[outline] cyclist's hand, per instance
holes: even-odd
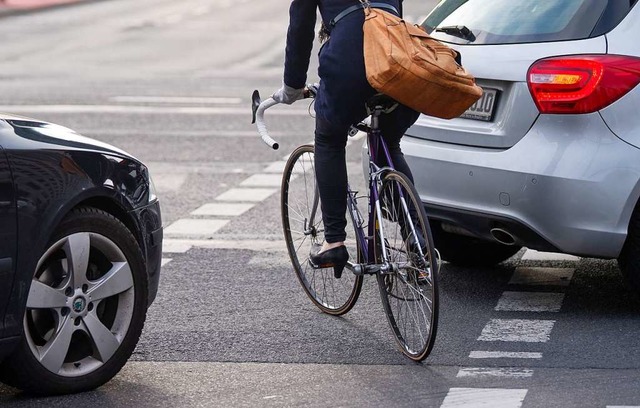
[[[303,98],[303,93],[304,89],[296,89],[289,86],[285,84],[277,91],[271,96],[276,102],[290,105],[296,101]]]

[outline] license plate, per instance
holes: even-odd
[[[497,89],[483,88],[483,93],[482,97],[461,115],[462,118],[485,121],[492,121],[498,93]]]

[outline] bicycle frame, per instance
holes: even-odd
[[[357,206],[357,198],[354,191],[347,184],[347,207],[356,232],[356,239],[362,256],[361,263],[348,262],[346,268],[350,270],[357,275],[383,273],[391,272],[391,266],[386,261],[382,264],[376,263],[372,256],[375,250],[374,245],[374,237],[376,233],[380,234],[382,240],[384,240],[384,231],[380,229],[376,232],[377,227],[374,221],[374,210],[379,220],[382,216],[378,188],[382,181],[382,176],[386,171],[395,170],[390,153],[379,128],[379,117],[383,112],[382,107],[376,107],[371,113],[372,121],[369,127],[359,127],[360,130],[366,130],[369,162],[369,191],[367,236],[365,236],[363,225],[362,215]],[[380,167],[375,161],[379,151],[383,151],[388,166]],[[382,260],[388,260],[387,249],[382,245]],[[405,201],[400,191],[402,201]]]

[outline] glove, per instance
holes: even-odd
[[[272,95],[272,97],[276,102],[290,105],[294,102],[298,100],[303,98],[303,89],[296,89],[284,84],[281,88]]]

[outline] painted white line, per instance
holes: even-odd
[[[264,170],[265,173],[276,173],[281,174],[284,172],[284,168],[286,164],[286,160],[281,162],[275,162],[271,164],[266,168]]]
[[[533,267],[517,267],[509,283],[510,284],[545,286],[568,286],[573,276],[575,269],[571,268],[555,268]]]
[[[488,359],[503,358],[526,359],[542,359],[542,353],[538,352],[513,352],[491,351],[472,351],[469,356],[469,358],[478,359]]]
[[[207,203],[190,213],[193,215],[212,216],[238,216],[253,208],[256,204],[236,203]]]
[[[155,172],[153,174],[154,176],[153,180],[157,191],[160,193],[170,192],[179,190],[180,188],[185,182],[187,178],[187,174],[172,174],[162,173],[160,174]]]
[[[527,342],[531,343],[538,342],[546,342],[549,340],[551,331],[555,322],[554,320],[536,320],[514,319],[492,319],[484,328],[478,340],[483,341],[521,342]]]
[[[532,312],[559,312],[565,295],[561,293],[522,292],[504,292],[495,309],[497,311],[509,311]]]
[[[521,407],[528,390],[524,389],[464,388],[451,388],[448,393],[443,402],[440,408],[451,408],[455,407],[478,408],[483,407],[492,408],[517,408]]]
[[[229,190],[215,198],[220,201],[247,202],[259,202],[264,200],[273,194],[278,191],[274,189],[244,188],[235,188]]]
[[[606,406],[606,408],[640,408],[640,406]]]
[[[171,262],[172,259],[170,258],[162,258],[161,261],[161,266],[164,266],[170,262]]]
[[[177,242],[164,238],[162,245],[162,253],[186,253],[193,246],[186,242]]]
[[[558,261],[578,261],[581,259],[575,256],[559,253],[545,252],[541,252],[529,249],[527,249],[524,254],[521,260],[535,260]]]
[[[466,368],[460,369],[457,375],[457,378],[472,377],[476,378],[483,377],[492,377],[515,378],[528,378],[533,376],[533,370],[525,368],[498,368],[484,367],[482,368]]]
[[[208,249],[230,249],[247,250],[273,252],[278,251],[286,253],[287,249],[285,241],[253,240],[219,240],[213,239],[209,240],[199,239],[178,239],[168,238],[163,240],[163,252],[182,252],[180,251],[164,251],[165,247],[180,249],[186,247],[190,248],[193,247]]]
[[[282,176],[275,174],[255,174],[240,183],[241,186],[262,187],[280,187],[282,180]]]
[[[150,103],[185,104],[239,104],[243,103],[243,98],[223,97],[182,97],[160,96],[116,96],[109,98],[112,102],[127,103]]]
[[[145,106],[103,105],[1,105],[0,112],[21,113],[31,114],[36,113],[40,114],[45,113],[69,113],[122,114],[159,114],[163,115],[170,114],[199,115],[247,115],[248,108],[222,107],[179,107]],[[279,109],[268,112],[270,116],[309,116],[308,110],[296,108],[290,108],[288,109]]]
[[[164,231],[165,236],[202,236],[211,237],[220,229],[224,227],[230,220],[197,219],[180,219],[175,222],[166,228]]]

